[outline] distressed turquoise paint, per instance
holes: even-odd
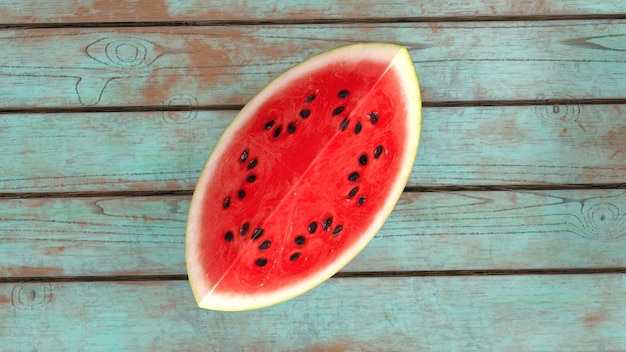
[[[569,190],[565,191],[476,192],[453,192],[405,193],[385,224],[366,249],[345,268],[345,272],[492,269],[604,268],[626,266],[626,192],[622,190]],[[0,200],[0,277],[166,274],[186,274],[184,244],[189,197],[167,197],[83,198]]]
[[[228,313],[196,309],[187,281],[73,283],[29,284],[20,307],[11,305],[11,297],[17,284],[0,284],[0,314],[11,319],[0,319],[0,333],[4,349],[22,351],[44,349],[104,351],[119,350],[139,351],[160,350],[211,351],[378,351],[426,350],[431,351],[616,351],[626,349],[626,336],[622,328],[626,323],[626,309],[622,301],[626,291],[626,275],[542,276],[381,278],[331,279],[305,295],[279,305],[256,311]],[[27,293],[31,290],[44,296],[43,302],[33,302],[30,308]]]
[[[626,182],[626,105],[578,105],[577,99],[625,99],[626,20],[541,21],[539,16],[618,15],[626,14],[626,1],[491,0],[350,2],[340,1],[252,1],[133,2],[0,0],[3,24],[173,21],[223,22],[288,20],[302,23],[318,19],[386,19],[386,23],[221,26],[199,27],[8,29],[0,31],[0,107],[12,109],[161,106],[163,111],[134,113],[0,114],[0,193],[43,192],[167,191],[192,189],[210,149],[236,112],[198,111],[196,107],[246,103],[266,83],[292,65],[325,49],[357,41],[388,41],[408,45],[415,62],[426,102],[446,101],[537,100],[538,106],[424,108],[424,132],[409,186],[499,186],[515,184],[620,184]],[[197,310],[187,282],[0,282],[0,339],[4,351],[77,350],[294,351],[394,350],[475,351],[560,350],[583,351],[626,350],[625,275],[573,275],[332,279],[302,297],[264,310],[234,314]],[[411,271],[493,269],[624,268],[626,237],[626,194],[623,189],[607,190],[572,190],[405,193],[381,232],[343,272]],[[0,200],[0,278],[184,274],[184,232],[189,196],[122,197],[70,197]],[[519,16],[530,21],[472,21],[475,16]],[[437,22],[437,18],[467,16],[464,22]],[[406,18],[430,18],[432,22],[392,23]],[[191,106],[190,111],[169,111],[169,105]],[[572,101],[565,105],[553,105],[552,98]]]
[[[382,41],[403,44],[409,48],[417,69],[425,101],[528,100],[547,98],[624,98],[626,82],[623,78],[626,21],[587,20],[581,21],[464,22],[374,24],[228,26],[157,28],[117,28],[6,30],[0,32],[0,80],[0,107],[11,108],[72,106],[125,106],[160,105],[170,97],[180,95],[191,96],[201,105],[243,104],[274,78],[291,66],[315,54],[344,44],[362,41]],[[141,54],[129,59],[112,48],[131,47]]]
[[[622,183],[626,174],[626,140],[622,137],[626,131],[623,106],[582,105],[574,101],[564,104],[547,104],[528,107],[469,107],[424,109],[422,142],[410,180],[418,184],[456,185],[463,184],[481,185],[500,184],[565,184]]]
[[[391,21],[411,17],[427,17],[432,18],[470,16],[559,16],[589,14],[601,15],[626,13],[626,6],[622,0],[545,0],[541,1],[533,0],[459,0],[443,2],[438,0],[423,0],[418,3],[408,0],[389,0],[383,1],[367,0],[358,2],[321,0],[313,1],[297,0],[283,1],[269,0],[249,1],[231,0],[219,2],[207,0],[182,1],[176,0],[168,0],[157,2],[145,0],[113,4],[107,2],[90,0],[61,0],[52,2],[37,0],[1,0],[0,11],[4,17],[3,23],[45,23],[60,22],[64,23],[79,22],[134,22],[171,20],[184,21],[262,21],[275,20],[350,19],[385,18]]]
[[[0,138],[3,142],[3,152],[0,156],[0,192],[41,192],[163,190],[193,189],[199,173],[215,143],[236,113],[229,111],[191,111],[183,112],[84,113],[68,114],[0,114]],[[626,183],[626,120],[624,116],[626,105],[581,105],[573,104],[556,106],[551,104],[525,107],[503,107],[425,108],[423,114],[423,130],[418,155],[409,182],[411,186],[594,183]],[[179,103],[189,101],[181,97]]]

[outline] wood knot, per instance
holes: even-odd
[[[165,121],[179,124],[193,120],[197,117],[198,111],[198,103],[196,97],[188,95],[175,95],[170,97],[169,97],[162,102],[162,108],[163,118]]]
[[[89,44],[86,48],[87,55],[94,60],[99,62],[105,66],[121,68],[145,68],[152,64],[155,60],[163,54],[163,50],[156,44],[147,40],[130,36],[115,36],[113,37],[104,37]]]
[[[566,123],[578,121],[581,108],[579,103],[572,97],[567,97],[564,99],[549,99],[544,96],[538,96],[537,101],[538,105],[535,106],[536,115],[544,122],[549,123]]]
[[[50,302],[52,295],[52,289],[50,283],[38,283],[23,283],[15,286],[12,291],[11,302],[14,307],[18,309],[27,310],[39,308],[45,306]]]
[[[623,210],[612,203],[605,202],[597,203],[591,203],[585,202],[581,210],[582,214],[577,225],[577,234],[588,239],[601,240],[615,240],[626,236],[626,216]]]

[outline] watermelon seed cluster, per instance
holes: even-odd
[[[258,159],[250,157],[250,153],[248,149],[244,149],[237,160],[242,164],[246,164],[246,170],[253,170],[258,164]],[[245,237],[250,229],[250,222],[244,222],[239,230],[240,237]],[[252,240],[257,240],[264,234],[264,230],[262,227],[258,227],[253,231],[251,236]],[[227,242],[233,242],[235,239],[235,233],[231,230],[227,230],[224,235],[224,240]],[[231,195],[227,195],[222,203],[223,209],[228,209],[231,205],[233,201]],[[246,184],[251,184],[257,181],[257,175],[250,173],[245,178]],[[239,200],[243,200],[247,196],[245,189],[241,188],[236,191],[236,196]]]
[[[277,122],[274,120],[269,120],[269,121],[265,123],[263,127],[266,130],[270,130],[273,126],[274,128],[272,134],[274,138],[278,138],[281,134],[283,128],[282,124],[278,124],[275,128],[274,126]],[[287,126],[287,134],[291,134],[295,133],[296,129],[296,124],[293,122],[289,122]]]
[[[333,218],[329,216],[320,222],[322,230],[327,232],[330,231],[333,235],[337,235],[342,232],[343,228],[341,224],[337,225],[333,228],[332,226],[333,222]],[[296,246],[300,247],[305,245],[307,241],[306,237],[301,233],[294,238],[294,242]],[[315,234],[318,228],[318,222],[313,220],[307,227],[308,232],[312,235]],[[271,240],[266,240],[260,244],[258,248],[262,251],[268,249],[271,245]],[[302,252],[298,251],[292,253],[289,257],[289,261],[295,261],[302,256]],[[262,262],[260,260],[265,258],[259,258],[254,262],[258,266],[263,266],[266,264],[260,265]]]
[[[361,166],[365,166],[368,164],[369,158],[367,154],[363,153],[358,158],[358,164]],[[382,145],[378,145],[373,152],[373,158],[378,159],[382,154],[384,148]],[[360,177],[360,173],[356,172],[351,172],[348,176],[348,180],[351,182],[357,182]],[[359,190],[359,186],[354,186],[349,192],[347,196],[348,200],[354,198],[357,194]],[[361,195],[357,201],[357,206],[362,206],[366,199],[366,195]],[[379,116],[374,112],[370,114],[370,120],[374,114],[376,122]]]
[[[244,164],[247,160],[250,152],[246,149],[240,154],[239,161]],[[250,160],[250,161],[246,167],[247,171],[253,169],[258,163],[258,159],[255,158]],[[228,209],[231,204],[231,196],[229,195],[224,198],[223,204],[223,208]],[[245,198],[246,194],[245,189],[239,189],[237,192],[237,198],[241,200]],[[246,182],[253,183],[257,180],[257,176],[253,174],[249,174],[246,178]]]
[[[329,231],[332,226],[333,222],[333,218],[330,216],[322,221],[321,222],[321,226],[323,231]],[[318,222],[314,221],[313,221],[308,225],[307,229],[310,235],[315,234],[318,228]],[[343,229],[343,224],[338,224],[340,225],[336,225],[331,232],[335,235],[339,234]]]
[[[342,132],[348,129],[350,122],[350,117],[344,117],[340,123],[339,126],[340,131]],[[374,126],[378,121],[379,116],[377,112],[373,111],[368,115],[369,122]],[[353,133],[356,135],[360,134],[363,128],[363,125],[361,121],[357,121],[354,127]],[[345,106],[338,106],[330,113],[334,116],[337,116],[341,114],[345,111]],[[349,96],[349,91],[344,89],[338,93],[338,98],[344,99]]]
[[[338,224],[333,227],[333,216],[328,216],[322,220],[310,222],[306,229],[310,235],[314,235],[319,228],[336,236],[340,234],[344,228],[343,224]],[[288,134],[295,134],[297,125],[295,121],[290,121],[285,127],[272,118],[263,125],[263,129],[271,133],[274,138],[279,138],[284,131]],[[363,194],[358,194],[360,189],[358,183],[362,176],[357,170],[347,174],[347,180],[351,183],[356,183],[348,193],[348,199],[357,198],[356,205],[362,207],[367,197]],[[250,240],[255,241],[260,240],[265,231],[262,227],[257,227],[252,232],[250,222],[244,222],[238,232],[243,238],[251,232]],[[344,116],[339,127],[342,132],[350,128],[350,117],[345,116],[346,109],[344,105],[338,105],[331,111],[332,116]],[[240,155],[239,162],[243,164],[247,163],[246,169],[251,170],[258,165],[258,159],[250,158],[250,152],[246,149]],[[295,246],[300,247],[306,245],[307,239],[304,234],[299,234],[293,238]],[[364,167],[369,163],[370,157],[366,152],[358,156],[358,165]],[[367,114],[367,119],[373,126],[379,121],[379,115],[375,110]],[[269,238],[260,242],[257,248],[262,252],[270,248],[273,243]],[[353,131],[355,135],[360,134],[364,127],[363,122],[359,120],[354,124]],[[311,117],[311,109],[305,108],[297,113],[302,120]],[[383,154],[383,145],[377,145],[372,154],[373,159],[377,159]],[[254,264],[259,267],[264,267],[268,262],[267,258],[260,256],[254,260]],[[225,241],[233,242],[236,238],[234,231],[228,230],[224,236]],[[289,255],[289,261],[297,261],[302,255],[302,251],[295,251]],[[341,100],[349,97],[350,93],[347,89],[342,89],[336,94]],[[223,208],[228,210],[233,200],[229,194],[223,201]],[[256,182],[257,178],[256,174],[248,174],[244,180],[249,184]],[[236,197],[241,200],[246,197],[246,191],[242,188],[236,192]],[[316,94],[310,94],[304,99],[304,103],[312,103],[316,98]]]
[[[271,130],[273,127],[272,134],[274,138],[278,138],[281,134],[283,130],[282,124],[276,125],[276,121],[273,119],[266,122],[263,127],[266,130]],[[295,121],[292,121],[287,124],[286,130],[288,134],[295,134],[297,126]],[[299,115],[301,119],[308,119],[311,115],[311,110],[306,108],[299,111]],[[311,94],[305,98],[305,103],[310,103],[314,101],[316,97],[316,94]],[[347,90],[342,90],[346,92],[344,97],[348,96]]]

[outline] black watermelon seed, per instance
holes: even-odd
[[[234,239],[234,235],[232,231],[229,231],[225,233],[224,239],[228,242],[232,242]]]
[[[381,145],[380,145],[376,147],[374,151],[374,158],[379,158],[383,150],[383,146]]]
[[[341,225],[339,225],[335,227],[332,233],[334,234],[332,235],[336,235],[338,234],[343,230],[343,226]]]
[[[258,228],[256,229],[255,229],[251,237],[253,241],[259,238],[263,235],[264,231],[264,229],[262,228]]]
[[[309,103],[315,100],[316,96],[315,94],[313,94],[309,95],[305,100],[305,103]]]
[[[379,116],[377,112],[371,112],[369,116],[369,119],[372,124],[376,124],[378,121]]]
[[[240,158],[240,162],[243,163],[245,162],[248,156],[248,150],[244,150],[241,155]]]
[[[249,227],[250,226],[248,222],[245,222],[240,230],[240,234],[243,236],[245,236],[247,234]]]
[[[257,165],[258,161],[257,159],[252,159],[249,164],[248,163],[247,169],[251,169],[255,167]]]
[[[297,245],[304,245],[306,241],[305,237],[301,235],[299,236],[297,236],[294,241]]]
[[[368,162],[368,158],[366,154],[362,154],[359,158],[359,164],[363,166],[365,166],[367,163]]]
[[[238,198],[241,199],[245,198],[246,194],[246,192],[242,189],[241,188],[238,192]]]
[[[256,265],[260,267],[262,267],[266,265],[267,263],[267,259],[265,258],[258,258],[255,262]]]
[[[288,126],[287,131],[289,134],[293,134],[296,130],[296,126],[295,123],[291,122],[290,122]]]
[[[357,193],[359,189],[358,185],[357,187],[352,188],[348,195],[349,198],[353,198]]]
[[[296,252],[292,254],[289,259],[290,261],[294,261],[298,259],[301,255],[301,252]]]
[[[255,175],[251,175],[249,176],[248,176],[246,180],[248,181],[246,182],[252,183],[256,181],[257,177]]]
[[[267,130],[269,130],[272,126],[273,128],[273,126],[275,122],[275,120],[271,120],[269,121],[264,125],[264,129]]]
[[[357,122],[354,129],[354,133],[358,135],[360,133],[362,129],[362,125],[360,121],[358,122]]]
[[[226,197],[223,203],[223,208],[226,209],[229,207],[230,203],[230,197]]]
[[[259,249],[261,250],[264,250],[270,247],[271,245],[271,241],[269,240],[267,240],[263,242],[259,245]]]
[[[308,229],[309,233],[313,234],[313,232],[314,234],[317,228],[317,223],[314,221],[309,224]]]
[[[358,180],[359,178],[359,173],[357,172],[353,172],[349,174],[348,179],[349,181],[354,182]]]
[[[327,231],[330,227],[332,223],[333,220],[331,216],[324,221],[324,222],[322,227],[324,231]]]
[[[341,123],[340,125],[340,129],[341,131],[345,131],[347,128],[349,124],[349,118],[346,117]]]
[[[280,134],[282,130],[282,128],[280,125],[276,127],[273,134],[274,138],[277,138]]]
[[[344,89],[340,91],[339,90],[338,96],[339,98],[344,99],[348,97],[349,95],[349,91]]]
[[[309,117],[311,112],[310,111],[309,109],[304,109],[302,110],[301,110],[299,114],[301,118],[305,119]]]
[[[341,114],[344,110],[345,108],[342,106],[340,106],[336,108],[332,111],[332,115],[336,116],[337,115]]]
[[[364,203],[366,198],[365,197],[363,194],[359,199],[357,203],[358,206],[364,205],[362,204]]]

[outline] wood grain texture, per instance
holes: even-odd
[[[367,41],[397,42],[408,47],[420,78],[423,98],[427,102],[458,101],[568,99],[623,99],[626,86],[624,73],[626,42],[626,20],[590,20],[586,21],[417,23],[306,25],[178,27],[120,28],[28,29],[0,31],[0,75],[0,107],[10,109],[58,107],[156,106],[172,102],[208,106],[240,105],[246,102],[271,80],[291,66],[315,54],[344,44]]]
[[[406,193],[380,231],[366,249],[345,268],[344,272],[448,270],[613,268],[626,267],[626,190],[570,190],[560,191]],[[184,237],[190,197],[170,196],[166,197],[77,198],[0,200],[0,277],[33,277],[131,275],[185,275]]]
[[[192,190],[208,155],[219,137],[235,115],[236,111],[170,111],[165,105],[162,112],[47,114],[0,114],[0,138],[3,142],[3,152],[0,156],[0,193],[35,192],[79,192],[169,190]],[[545,184],[579,184],[626,183],[626,105],[581,105],[574,103],[514,107],[444,107],[424,109],[422,133],[419,152],[409,182],[410,186]]]
[[[0,0],[0,9],[3,24],[64,23],[108,22],[198,21],[206,22],[241,21],[298,21],[363,19],[389,19],[488,16],[554,16],[626,14],[626,6],[622,0],[570,0],[566,2],[559,0],[483,0],[478,2],[473,0],[459,0],[449,1],[427,0],[418,2],[406,0],[392,0],[380,1],[368,0],[355,3],[351,1],[300,1],[217,1],[213,0],[187,1],[168,0],[152,1],[143,0],[111,2],[104,0],[91,0],[87,1],[69,0],[51,1],[39,0]]]
[[[0,333],[5,351],[57,350],[92,351],[403,351],[411,350],[428,351],[622,351],[626,349],[626,336],[622,328],[626,323],[626,309],[622,301],[626,293],[626,275],[604,275],[584,276],[563,276],[464,277],[332,279],[299,298],[261,310],[233,313],[197,309],[187,281],[96,283],[50,283],[0,284],[0,315],[9,319],[0,319]]]
[[[626,274],[626,189],[593,189],[597,186],[626,184],[626,104],[626,88],[626,2],[621,0],[507,0],[265,1],[208,1],[0,0],[0,245],[0,350],[5,351],[356,351],[626,351]],[[197,309],[187,281],[166,281],[185,276],[184,238],[190,197],[175,192],[190,192],[213,145],[241,106],[275,77],[294,64],[326,49],[361,41],[387,41],[408,46],[418,72],[426,107],[420,149],[408,185],[432,190],[453,187],[518,187],[518,191],[405,192],[388,221],[368,246],[339,275],[301,297],[267,309],[233,314]],[[508,270],[508,276],[444,276],[467,270]],[[597,272],[592,275],[545,275],[551,270]],[[585,185],[588,189],[550,190],[569,184]],[[162,281],[116,281],[122,279],[150,280],[157,274]],[[393,272],[413,277],[383,277]],[[596,99],[605,100],[603,105],[586,105]],[[36,192],[40,198],[22,198]]]

